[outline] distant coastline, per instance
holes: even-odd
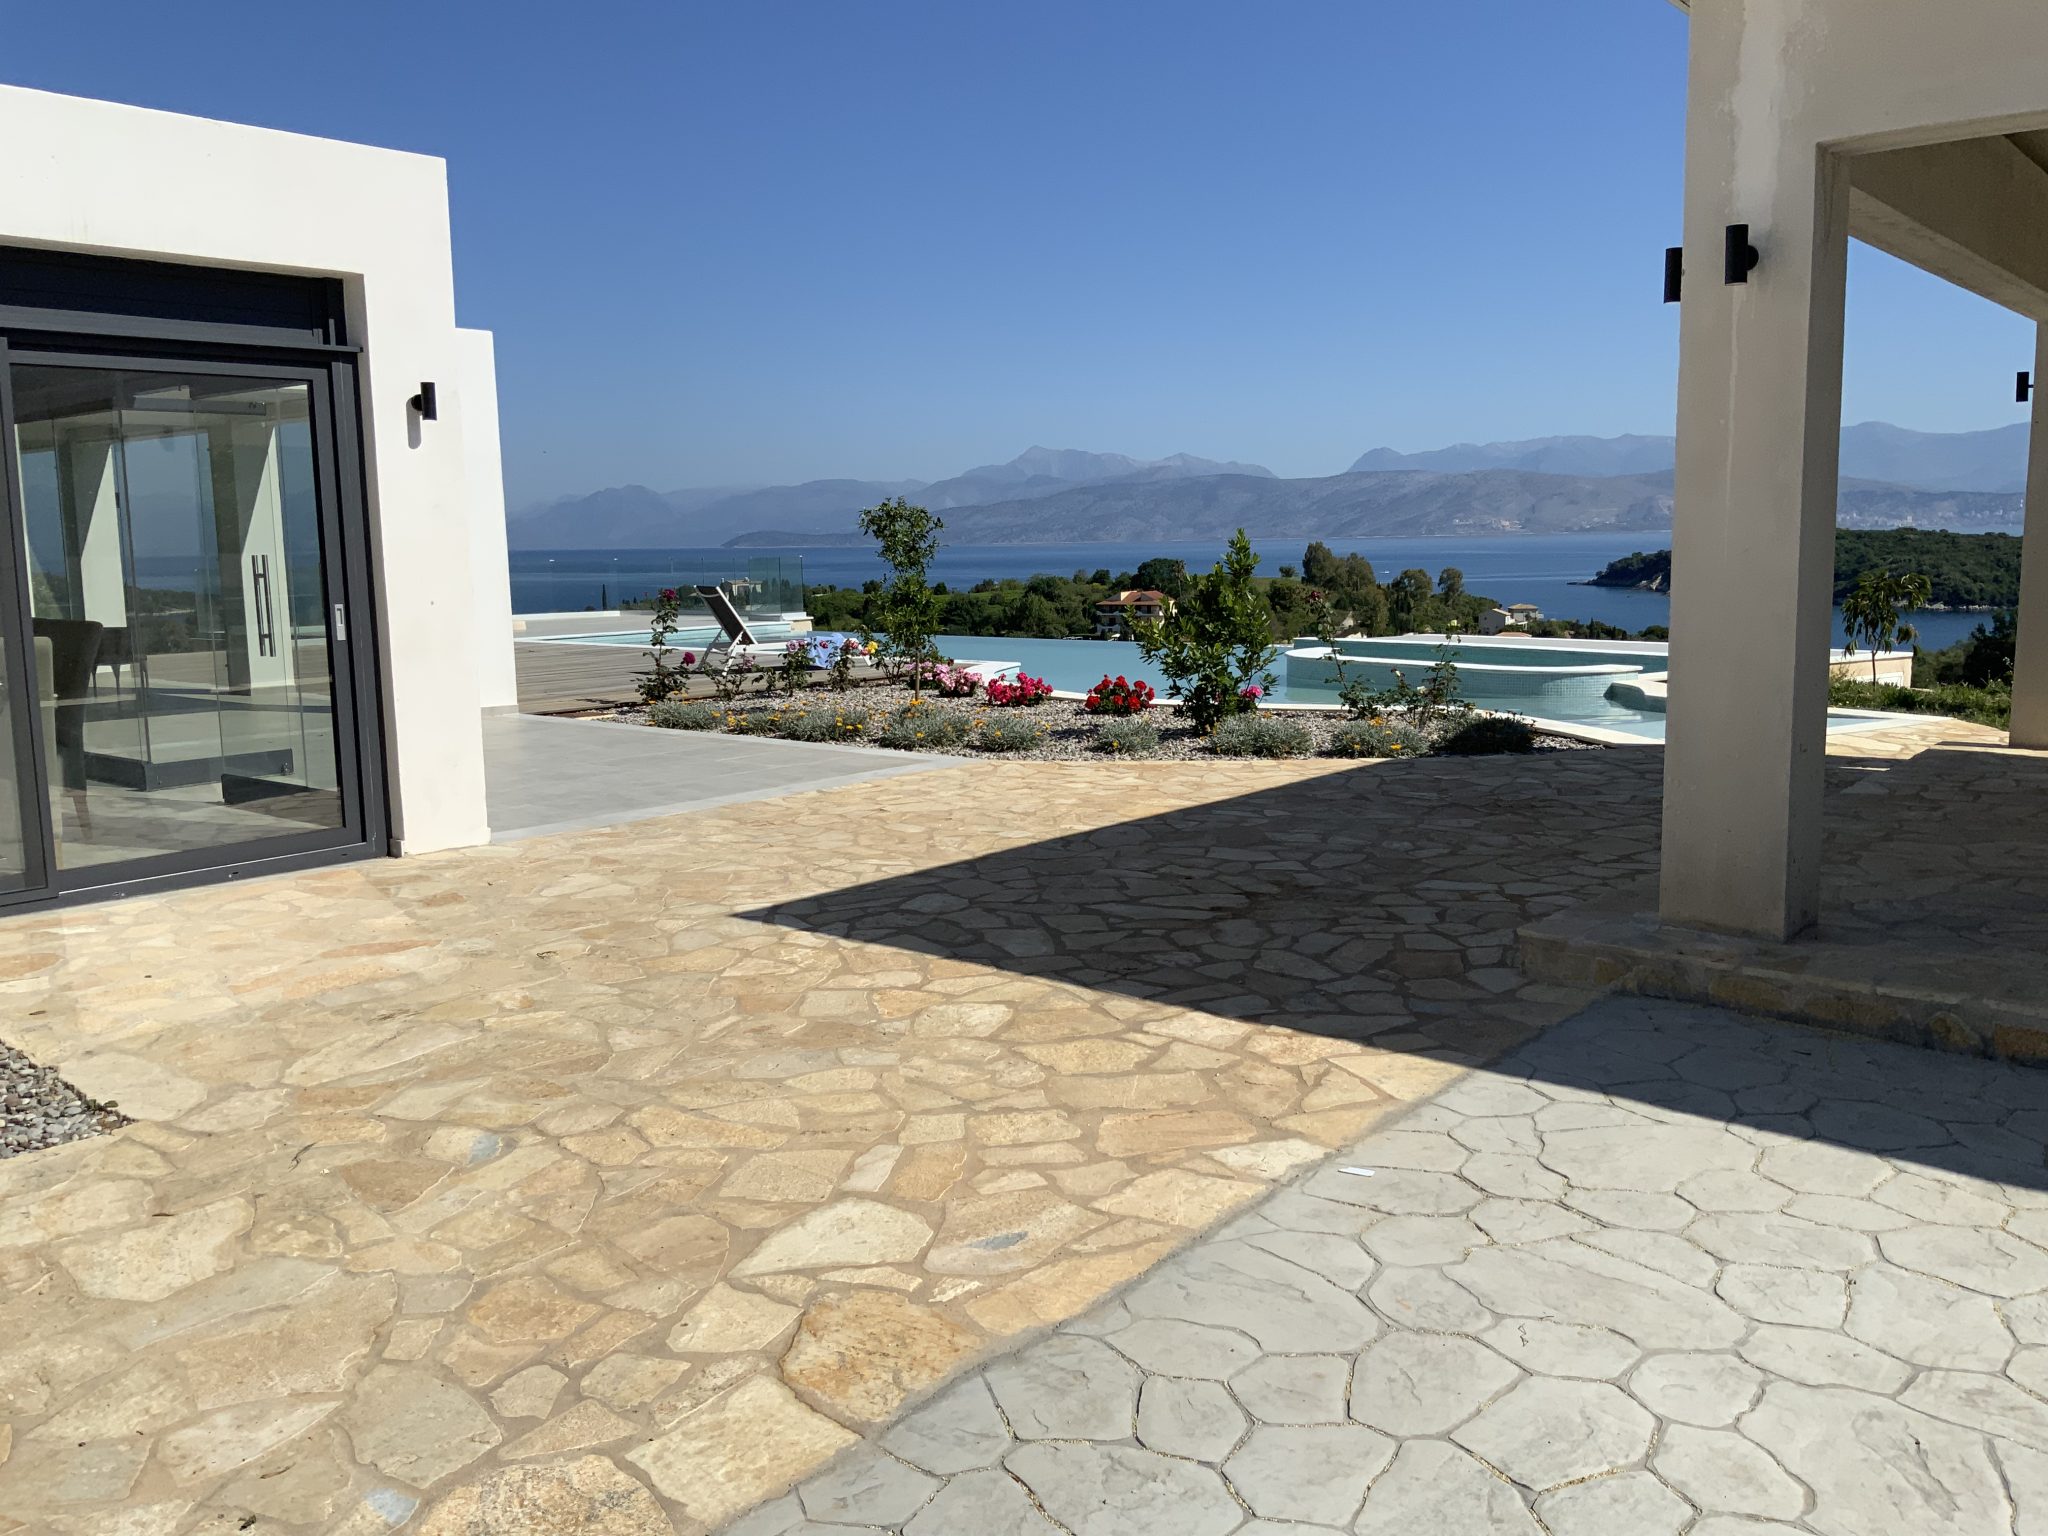
[[[754,548],[800,550],[810,548],[844,548],[869,546],[874,542],[870,537],[857,531],[838,533],[767,529],[742,533],[726,540],[721,547],[737,549]]]
[[[1384,534],[1333,534],[1311,528],[1304,531],[1259,532],[1252,536],[1255,546],[1289,546],[1319,539],[1350,548],[1375,544],[1454,543],[1501,539],[1549,542],[1569,539],[1669,537],[1669,528],[1625,529],[1595,527],[1553,530],[1520,528],[1491,529],[1478,533],[1457,530]],[[873,541],[862,534],[801,533],[784,530],[765,530],[735,535],[719,548],[796,551],[811,549],[870,548]],[[1100,538],[1076,537],[1055,541],[1063,546],[1084,547],[1093,544],[1121,547],[1149,541],[1105,532]],[[1050,542],[1041,538],[987,538],[976,536],[970,547],[1038,548]],[[1571,583],[1575,585],[1622,585],[1593,579]],[[1208,542],[1161,538],[1152,543]]]

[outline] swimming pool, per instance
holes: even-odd
[[[1440,658],[1456,664],[1461,696],[1481,708],[1659,738],[1664,734],[1661,700],[1635,684],[1668,671],[1668,647],[1651,642],[1569,642],[1406,636],[1340,639],[1334,649],[1320,644],[1289,649],[1283,659],[1288,698],[1294,702],[1335,701],[1347,681],[1378,691],[1395,687],[1403,679],[1418,685]]]
[[[1407,636],[1338,641],[1346,676],[1365,677],[1374,689],[1392,685],[1397,670],[1417,685],[1444,650],[1458,666],[1462,695],[1479,707],[1646,741],[1663,741],[1665,726],[1661,680],[1669,665],[1667,645],[1644,641],[1536,641],[1479,637]],[[1129,641],[941,635],[934,638],[939,652],[957,661],[1006,661],[1064,693],[1083,694],[1108,675],[1149,682],[1165,701],[1169,682]],[[1270,668],[1276,680],[1270,703],[1337,706],[1338,666],[1321,642],[1304,639],[1276,651]],[[645,632],[549,637],[566,643],[646,647]],[[1892,718],[1867,712],[1832,711],[1830,731],[1868,729]],[[677,648],[705,645],[716,631],[677,632]],[[787,638],[793,633],[786,625],[753,626],[765,642]]]

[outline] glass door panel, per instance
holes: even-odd
[[[173,854],[188,855],[344,825],[319,485],[315,470],[312,386],[304,380],[207,372],[25,363],[18,353],[11,373],[17,455],[57,866],[60,873]]]
[[[31,817],[33,774],[32,745],[27,714],[35,705],[25,685],[33,676],[9,630],[0,624],[0,893],[25,891],[38,864],[33,843],[41,831]],[[11,606],[13,587],[0,588],[0,611]],[[0,579],[9,577],[8,563],[0,558]]]

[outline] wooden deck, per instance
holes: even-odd
[[[637,676],[650,665],[643,647],[522,641],[514,643],[519,713],[543,715],[577,714],[638,702]],[[685,693],[691,698],[708,698],[714,692],[707,678],[692,676]],[[864,664],[855,671],[863,681],[879,674]],[[765,689],[766,678],[750,686]]]
[[[580,712],[638,700],[635,674],[648,668],[648,660],[640,649],[626,646],[589,645],[555,642],[514,642],[519,712],[530,714],[560,714]]]

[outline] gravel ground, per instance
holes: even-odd
[[[1047,728],[1043,742],[1035,748],[986,754],[975,748],[971,739],[942,749],[951,754],[1034,760],[1098,760],[1107,755],[1093,745],[1106,718],[1088,715],[1079,702],[1053,699],[1031,707],[995,708],[978,699],[933,701],[942,708],[977,722],[990,719],[1027,721]],[[1148,760],[1187,760],[1214,757],[1197,731],[1180,723],[1178,709],[1156,707],[1143,717],[1159,730],[1161,742]],[[825,689],[809,689],[798,697],[805,707],[826,707],[842,702],[849,709],[882,714],[912,700],[910,689],[892,684],[861,687],[842,696]],[[1326,752],[1333,733],[1347,718],[1337,711],[1291,710],[1281,708],[1263,711],[1304,725],[1313,736],[1317,755]],[[749,695],[727,708],[745,714],[769,712],[788,703],[787,699],[765,699]],[[1538,751],[1601,750],[1591,743],[1539,734]],[[645,723],[647,711],[637,706],[618,709],[610,718],[629,723]],[[861,738],[850,738],[845,745],[873,745]]]
[[[118,1128],[130,1122],[112,1106],[86,1098],[50,1068],[40,1066],[13,1049],[0,1042],[0,1159],[78,1140]]]

